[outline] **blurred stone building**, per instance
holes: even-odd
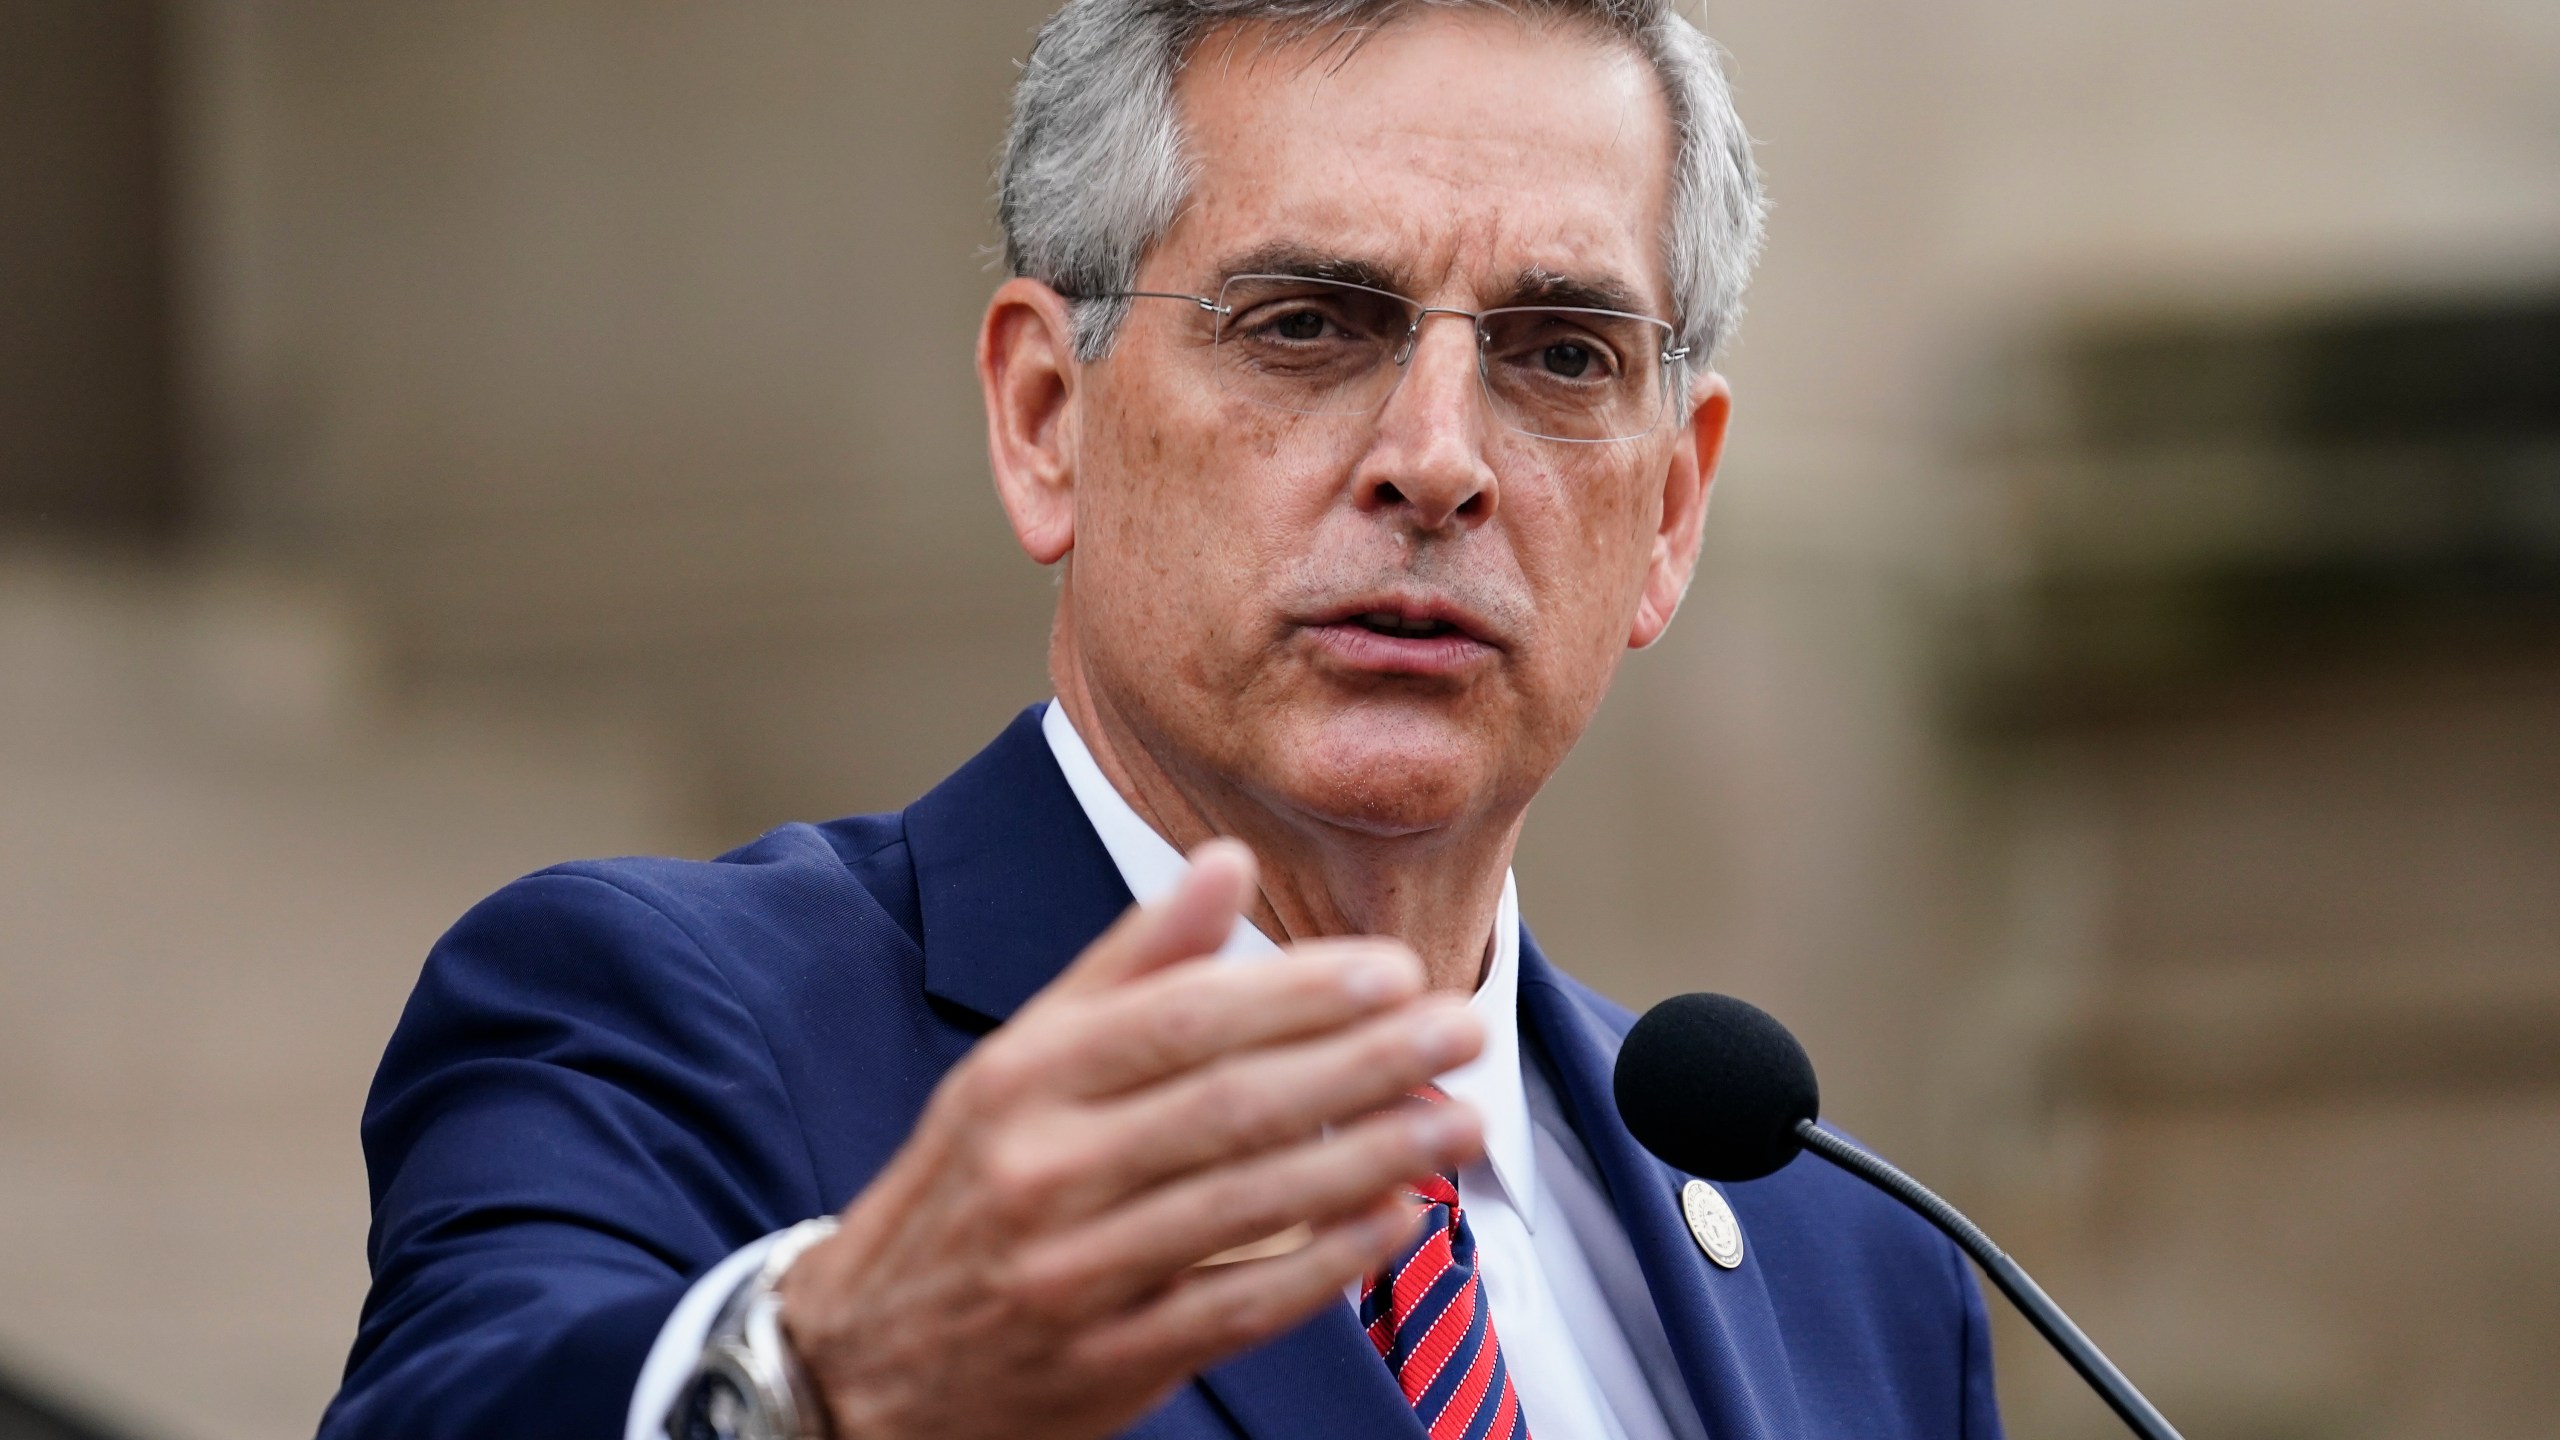
[[[1531,920],[1558,956],[1630,1004],[1702,987],[1750,995],[1798,1027],[1823,1068],[1831,1113],[1973,1207],[2197,1437],[2544,1436],[2560,1391],[2560,638],[2560,9],[2487,0],[1825,7],[1721,0],[1713,8],[1777,200],[1769,259],[1735,353],[1738,426],[1699,584],[1669,641],[1641,658],[1532,821],[1519,869]],[[138,1436],[240,1440],[307,1432],[331,1386],[362,1288],[361,1088],[426,944],[469,901],[522,870],[580,853],[721,849],[774,822],[901,804],[1039,697],[1048,580],[1014,552],[986,481],[968,346],[991,271],[987,181],[1007,84],[1046,1],[0,0],[0,1370]],[[2015,1433],[2105,1435],[2111,1421],[2022,1333],[2003,1337]]]

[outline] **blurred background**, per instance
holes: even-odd
[[[2560,8],[2541,0],[1962,0],[1850,7],[1716,0],[1713,14],[1776,197],[1770,252],[1730,369],[1739,416],[1701,579],[1668,642],[1640,658],[1532,819],[1518,873],[1548,949],[1630,1005],[1696,987],[1739,991],[1794,1024],[1824,1070],[1829,1112],[1972,1208],[2198,1440],[2554,1435],[2560,1355]],[[0,1374],[0,1435],[266,1440],[311,1432],[361,1300],[366,1202],[355,1126],[369,1071],[430,941],[478,895],[550,860],[624,851],[713,854],[777,822],[901,805],[1040,697],[1048,579],[1015,552],[989,491],[968,350],[991,270],[988,175],[1011,75],[1048,0],[407,0],[0,0]],[[2113,1423],[2021,1329],[2002,1334],[2013,1434],[2100,1437]]]

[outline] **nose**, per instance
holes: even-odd
[[[1371,444],[1353,472],[1354,498],[1361,509],[1424,533],[1475,527],[1491,517],[1497,500],[1496,480],[1485,451],[1489,418],[1479,376],[1475,327],[1472,319],[1442,311],[1425,311],[1403,361],[1403,372],[1379,415]]]

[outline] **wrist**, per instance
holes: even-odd
[[[811,1246],[835,1233],[835,1218],[821,1217],[797,1225],[778,1236],[763,1262],[723,1303],[694,1370],[667,1414],[664,1433],[672,1440],[825,1440],[830,1433],[825,1406],[781,1324],[780,1281]]]

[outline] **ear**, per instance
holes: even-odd
[[[1722,376],[1710,371],[1692,387],[1689,413],[1673,452],[1664,485],[1660,518],[1628,642],[1630,648],[1643,649],[1656,642],[1668,628],[1693,577],[1699,555],[1710,494],[1719,467],[1729,425],[1731,402],[1730,387]]]
[[[1072,550],[1074,537],[1075,405],[1081,369],[1074,355],[1068,302],[1045,283],[1018,277],[1006,281],[992,297],[979,334],[976,359],[986,408],[991,467],[999,497],[1022,548],[1041,565],[1054,564]]]

